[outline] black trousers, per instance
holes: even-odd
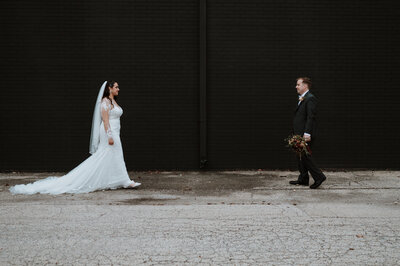
[[[298,167],[300,174],[297,181],[309,183],[309,172],[315,181],[323,179],[324,175],[321,170],[317,167],[311,155],[302,155],[300,159],[300,156],[295,156],[297,157]],[[307,142],[311,149],[311,146],[312,142]]]

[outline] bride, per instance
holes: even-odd
[[[43,193],[50,194],[73,193],[85,193],[97,190],[114,189],[122,187],[127,188],[132,188],[141,185],[141,183],[135,182],[130,179],[126,169],[120,137],[120,117],[123,112],[122,108],[117,104],[116,100],[119,90],[118,82],[113,81],[105,81],[101,87],[99,92],[94,111],[89,151],[92,155],[72,170],[62,177],[51,177],[28,184],[22,184],[14,186],[10,188],[11,193],[16,194],[28,194]]]

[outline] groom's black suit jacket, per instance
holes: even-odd
[[[308,91],[304,97],[303,101],[296,107],[294,116],[293,121],[293,132],[295,135],[299,135],[303,136],[304,133],[308,133],[311,135],[311,139],[315,141],[317,130],[317,126],[315,116],[316,118],[317,105],[318,101],[316,97],[309,91]]]

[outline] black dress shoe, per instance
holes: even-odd
[[[320,179],[316,181],[315,182],[315,183],[310,186],[311,189],[315,189],[319,187],[326,179],[326,176],[322,175],[324,176]]]
[[[289,184],[294,185],[299,185],[308,186],[309,184],[309,182],[304,182],[297,180],[293,180],[295,181],[289,181]]]

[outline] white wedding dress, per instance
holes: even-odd
[[[124,160],[122,147],[120,137],[120,118],[123,112],[122,108],[114,103],[113,107],[108,99],[103,99],[101,103],[101,108],[109,113],[109,129],[115,144],[109,146],[107,133],[104,127],[104,121],[101,121],[100,127],[100,142],[96,151],[89,157],[79,165],[65,175],[60,177],[50,177],[28,184],[17,185],[10,188],[11,193],[16,194],[33,194],[38,193],[51,194],[74,193],[85,193],[99,190],[110,189],[114,189],[122,187],[126,188],[136,183],[129,178]]]

